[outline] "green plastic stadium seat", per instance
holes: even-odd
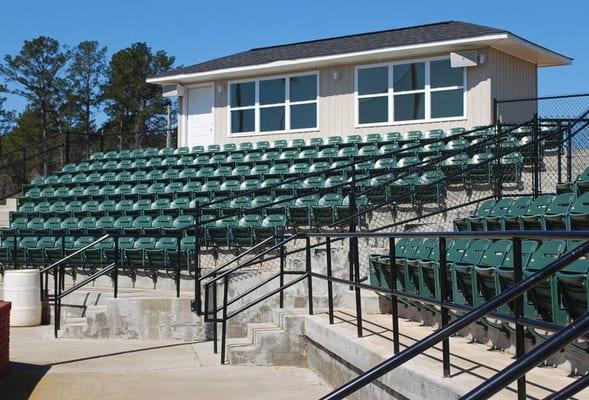
[[[255,143],[255,149],[258,150],[264,150],[270,148],[270,142],[268,141],[259,141]]]
[[[173,217],[169,215],[160,215],[156,217],[151,221],[151,226],[143,229],[143,234],[151,236],[155,236],[162,235],[166,229],[172,228],[173,222]]]
[[[480,265],[482,258],[489,248],[493,246],[489,254],[489,262],[496,261],[496,265],[500,264],[511,246],[511,242],[506,240],[498,241],[494,243],[487,239],[478,239],[472,241],[464,252],[460,260],[451,264],[452,282],[452,297],[455,302],[472,305],[472,278],[475,265]]]
[[[147,250],[153,250],[155,247],[156,239],[149,237],[141,237],[135,240],[132,248],[125,248],[123,251],[127,264],[132,267],[146,267],[146,260],[147,262],[146,253]]]
[[[574,201],[569,210],[569,228],[572,230],[589,230],[589,193],[583,193]]]
[[[557,195],[547,207],[543,217],[544,223],[544,229],[549,230],[559,230],[564,231],[569,229],[568,224],[568,213],[575,196],[571,193],[562,193],[564,194]]]
[[[131,228],[123,228],[123,234],[127,236],[135,236],[137,237],[143,235],[144,229],[150,228],[153,220],[151,216],[142,215],[137,217],[133,220],[133,224]]]
[[[152,202],[150,208],[148,209],[143,210],[144,215],[149,215],[153,217],[156,217],[164,213],[164,211],[170,208],[171,201],[169,199],[165,198],[159,198]]]
[[[262,219],[261,215],[257,214],[250,214],[244,216],[239,220],[238,225],[231,228],[231,232],[232,242],[234,246],[239,247],[250,247],[255,245],[256,241],[254,235],[254,229],[261,226]]]
[[[492,264],[486,265],[482,264],[475,266],[474,287],[475,288],[474,297],[475,304],[481,304],[485,301],[489,300],[501,292],[501,287],[499,283],[499,278],[498,271],[501,270],[504,275],[511,273],[511,280],[513,280],[513,248],[510,248],[508,252],[505,256],[501,264],[497,265]],[[522,268],[526,269],[533,255],[539,247],[538,241],[524,240],[522,243]],[[508,306],[503,306],[502,309],[508,310]]]
[[[482,225],[483,230],[503,230],[503,220],[504,218],[512,207],[514,202],[514,200],[510,198],[503,198],[497,201],[487,216],[482,219]],[[520,205],[519,208],[515,208],[514,211],[519,211],[523,212],[522,205]],[[481,220],[478,220],[477,223],[481,223]]]
[[[312,216],[311,207],[318,204],[319,200],[319,195],[310,195],[300,198],[296,199],[294,205],[288,207],[288,221],[290,225],[297,226],[312,226]]]
[[[332,193],[328,193],[319,200],[318,204],[311,207],[312,211],[312,216],[314,225],[317,226],[322,227],[330,225],[336,222],[335,208],[342,205],[342,197],[340,194]]]
[[[99,236],[106,232],[113,231],[115,222],[115,218],[111,216],[103,216],[97,220],[93,226],[86,227],[86,231],[88,235]]]
[[[237,226],[238,222],[238,216],[232,216],[217,220],[212,226],[210,225],[206,226],[206,230],[209,242],[213,245],[219,247],[229,247],[231,244],[230,229]]]
[[[495,230],[521,230],[522,228],[520,224],[521,218],[525,213],[529,206],[532,204],[533,198],[525,196],[514,200],[511,206],[507,210],[503,217],[499,221],[501,225],[499,229],[492,229]],[[495,228],[496,221],[494,219],[491,223],[493,228]]]
[[[553,200],[553,196],[549,195],[540,195],[532,202],[525,212],[521,217],[520,222],[521,229],[526,230],[543,230],[545,226],[543,218],[547,207]]]
[[[491,211],[495,204],[495,199],[488,199],[478,204],[477,208],[475,210],[470,217],[459,218],[454,220],[455,229],[459,231],[472,231],[471,222],[474,219],[481,219],[487,217]]]
[[[562,322],[565,317],[568,323],[588,312],[588,307],[589,291],[588,287],[589,259],[584,255],[561,270],[556,275],[556,279],[558,294],[557,300],[562,298],[562,304],[559,302],[553,305],[558,308],[554,312],[558,317],[558,322]],[[568,241],[566,250],[570,251],[584,242],[581,241]],[[566,318],[563,314],[566,313]]]

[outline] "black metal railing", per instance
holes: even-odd
[[[283,267],[285,260],[281,260],[280,275],[270,277],[232,299],[228,298],[231,273],[237,270],[227,271],[207,282],[206,298],[211,298],[213,302],[205,307],[210,321],[222,324],[221,341],[221,361],[225,362],[226,327],[227,321],[242,312],[278,294],[282,295],[285,289],[307,280],[307,300],[309,314],[313,314],[313,278],[327,280],[328,312],[330,324],[334,321],[333,283],[353,287],[356,292],[356,325],[358,329],[358,337],[362,336],[362,310],[360,290],[371,290],[390,297],[393,322],[393,345],[396,355],[363,374],[325,397],[325,399],[340,399],[354,392],[438,343],[442,342],[442,370],[445,377],[450,376],[450,344],[448,338],[475,321],[486,316],[506,321],[515,324],[516,346],[516,356],[521,361],[525,355],[523,327],[536,328],[552,332],[563,332],[558,346],[538,350],[540,355],[529,356],[531,361],[521,362],[525,367],[518,367],[505,376],[513,380],[518,379],[518,398],[525,399],[525,379],[520,373],[540,358],[545,359],[559,346],[563,347],[579,335],[587,338],[586,330],[571,328],[572,332],[562,331],[563,327],[555,323],[525,317],[523,313],[523,295],[535,286],[589,252],[589,232],[496,231],[492,232],[453,232],[393,233],[372,232],[324,233],[300,233],[286,240],[305,239],[305,267],[304,271],[286,271]],[[346,239],[350,242],[349,247],[353,249],[358,238],[373,238],[388,239],[390,263],[393,267],[396,261],[395,240],[402,238],[433,238],[438,238],[439,256],[440,298],[397,290],[395,267],[391,269],[392,288],[385,288],[361,282],[357,270],[353,279],[333,276],[331,261],[331,244],[333,240]],[[511,240],[513,244],[513,265],[515,284],[478,307],[450,301],[446,280],[448,269],[446,258],[446,239],[480,237]],[[434,305],[440,308],[442,326],[440,330],[402,352],[399,344],[398,303],[399,299]],[[521,245],[523,239],[538,240],[556,239],[567,240],[586,240],[583,244],[550,263],[539,271],[523,278]],[[324,238],[326,251],[326,275],[314,271],[311,258],[311,238]],[[278,276],[281,283],[276,289],[264,290],[262,295],[232,310],[228,308],[245,297],[263,288]],[[496,311],[500,306],[510,302],[514,303],[514,314]],[[220,282],[223,286],[222,305],[217,305],[217,286]],[[449,323],[449,310],[466,313]],[[296,275],[295,279],[285,283],[285,276]],[[352,257],[349,262],[356,265],[357,259]],[[276,245],[284,248],[284,241]],[[500,379],[508,379],[501,375]]]

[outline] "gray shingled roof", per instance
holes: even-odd
[[[221,69],[256,65],[279,61],[349,53],[384,48],[468,38],[506,32],[500,29],[457,21],[447,21],[438,23],[352,35],[274,46],[257,48],[185,67],[180,68],[155,76],[163,77],[181,74],[187,74],[212,71]]]

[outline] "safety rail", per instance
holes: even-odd
[[[61,238],[60,259],[50,265],[39,267],[40,275],[40,297],[43,303],[47,304],[53,301],[55,313],[54,318],[55,325],[54,332],[56,338],[60,328],[61,310],[61,299],[100,277],[110,273],[113,283],[114,298],[118,297],[119,269],[125,266],[122,253],[119,247],[119,240],[123,236],[119,233],[108,232],[104,230],[97,233],[102,235],[92,242],[77,249],[66,248],[65,238],[88,237],[88,235],[65,233],[48,232],[47,235],[52,237]],[[69,261],[83,255],[86,251],[109,239],[113,239],[113,262],[106,265],[101,264],[99,270],[92,269],[91,274],[82,281],[65,290],[66,267]],[[180,298],[181,284],[181,253],[185,250],[187,255],[186,260],[190,261],[190,253],[197,254],[196,249],[182,249],[181,242],[183,236],[181,232],[172,233],[168,232],[164,234],[153,234],[154,237],[172,237],[176,239],[176,259],[172,266],[176,290],[176,297]],[[40,233],[13,233],[0,230],[0,239],[14,238],[12,253],[12,265],[14,269],[26,268],[26,259],[23,266],[19,265],[17,250],[22,249],[24,255],[26,249],[20,247],[17,238],[38,237]],[[49,294],[49,274],[53,275],[53,294]],[[164,250],[164,257],[169,257],[170,251]],[[136,271],[131,269],[131,277],[134,278]],[[86,264],[95,267],[96,265]]]
[[[299,250],[305,252],[305,269],[300,271],[286,271],[283,267],[285,259],[281,260],[280,278],[282,283],[271,291],[265,290],[262,295],[230,311],[230,306],[246,296],[262,288],[276,277],[270,277],[232,299],[228,297],[231,274],[228,270],[223,276],[210,282],[213,302],[212,307],[205,307],[209,320],[222,325],[221,340],[221,362],[225,363],[226,331],[227,321],[242,312],[278,294],[283,295],[284,290],[306,280],[308,313],[313,315],[313,278],[327,281],[328,312],[330,325],[334,323],[333,283],[349,286],[355,291],[356,309],[356,323],[359,338],[363,335],[362,318],[361,290],[370,290],[390,297],[392,314],[394,356],[327,395],[324,399],[342,399],[438,343],[442,343],[442,367],[444,377],[450,377],[450,348],[449,337],[474,322],[486,316],[515,324],[516,356],[518,360],[524,360],[524,327],[536,328],[551,332],[565,332],[558,342],[560,347],[564,346],[577,337],[589,338],[586,330],[578,328],[581,320],[575,323],[578,327],[566,332],[560,324],[525,317],[523,313],[523,294],[568,265],[589,252],[589,231],[493,231],[489,232],[339,232],[300,233],[288,239],[305,239],[305,247]],[[446,278],[448,270],[446,256],[446,239],[474,239],[482,237],[492,239],[512,240],[514,284],[478,307],[450,301]],[[440,298],[397,290],[396,268],[391,268],[392,288],[388,288],[362,283],[359,273],[358,242],[361,238],[388,239],[390,264],[395,266],[395,240],[403,238],[438,238],[439,254]],[[441,315],[441,328],[431,335],[400,352],[398,304],[400,299],[437,306]],[[523,239],[536,240],[559,239],[564,240],[579,240],[584,242],[541,269],[524,278],[522,267],[522,243]],[[350,279],[333,276],[330,244],[336,240],[349,240],[350,261],[354,276]],[[521,373],[538,359],[544,360],[557,346],[538,350],[542,354],[529,356],[531,361],[524,362],[505,377],[497,379],[518,379],[518,398],[525,399],[525,378]],[[326,257],[326,274],[315,272],[311,259],[311,239],[325,239]],[[217,307],[216,292],[219,281],[223,284],[222,304]],[[513,314],[496,310],[501,306],[511,302],[515,305]],[[465,313],[450,323],[450,310]],[[296,275],[293,280],[284,283],[284,278],[289,275]]]

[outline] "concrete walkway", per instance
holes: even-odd
[[[213,354],[211,342],[195,343],[118,340],[87,340],[53,339],[51,327],[11,328],[11,370],[7,376],[0,379],[0,396],[3,400],[40,399],[46,400],[91,399],[127,400],[170,399],[301,399],[317,398],[329,391],[329,387],[309,369],[288,367],[255,367],[221,366],[217,355]]]

